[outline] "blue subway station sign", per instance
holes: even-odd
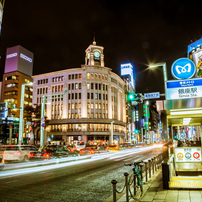
[[[191,60],[187,58],[181,58],[177,60],[172,64],[171,71],[173,76],[177,79],[188,79],[193,77],[196,71],[196,67],[192,60]]]

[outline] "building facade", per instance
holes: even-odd
[[[114,143],[123,143],[126,133],[126,119],[125,96],[125,82],[116,74],[112,72],[110,68],[104,66],[104,60],[103,47],[96,45],[96,41],[86,49],[85,64],[78,68],[64,70],[33,76],[33,106],[36,104],[41,106],[43,94],[47,96],[45,111],[45,115],[48,121],[45,130],[45,143],[50,142],[54,143],[55,142],[68,144],[74,141],[79,141],[79,140],[87,142],[92,141],[101,144],[109,144],[109,138],[112,134],[111,127],[113,127],[113,131]]]

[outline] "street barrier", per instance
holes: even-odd
[[[142,164],[144,165],[138,165],[138,169],[140,172],[140,176],[137,176],[137,170],[135,170],[135,168],[132,169],[133,173],[129,175],[126,171],[124,174],[125,178],[125,183],[123,188],[122,191],[118,191],[116,188],[117,181],[116,180],[112,180],[111,182],[113,186],[113,202],[116,202],[117,200],[117,193],[120,194],[122,194],[126,187],[126,202],[129,202],[129,199],[132,198],[136,200],[140,198],[141,198],[143,191],[140,189],[142,193],[141,194],[139,193],[138,192],[137,188],[139,185],[138,179],[140,178],[142,184],[141,186],[143,190],[143,187],[142,185],[148,182],[148,179],[153,177],[152,176],[156,173],[154,172],[158,171],[165,156],[163,153],[162,153],[152,158],[147,161],[143,161]],[[133,193],[132,191],[133,189]]]

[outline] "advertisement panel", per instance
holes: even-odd
[[[202,77],[202,38],[197,41],[193,43],[188,46],[187,57],[193,61],[195,63],[197,71],[196,69],[196,72],[195,77]]]
[[[167,100],[182,99],[193,98],[202,97],[202,79],[190,79],[188,80],[167,81],[166,84],[166,98]]]
[[[130,75],[131,79],[130,77],[131,84],[133,87],[134,89],[134,84],[135,86],[134,82],[134,78],[133,74],[134,76],[133,67],[131,63],[127,63],[125,64],[121,64],[121,76]]]
[[[183,148],[175,148],[175,161],[178,162],[200,162],[201,160],[201,148],[199,147],[194,147],[188,148],[190,147],[185,147]]]

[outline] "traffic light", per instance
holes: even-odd
[[[134,93],[128,93],[127,96],[127,101],[134,101],[136,97]]]
[[[138,134],[139,132],[139,130],[137,128],[135,131],[135,134]]]

